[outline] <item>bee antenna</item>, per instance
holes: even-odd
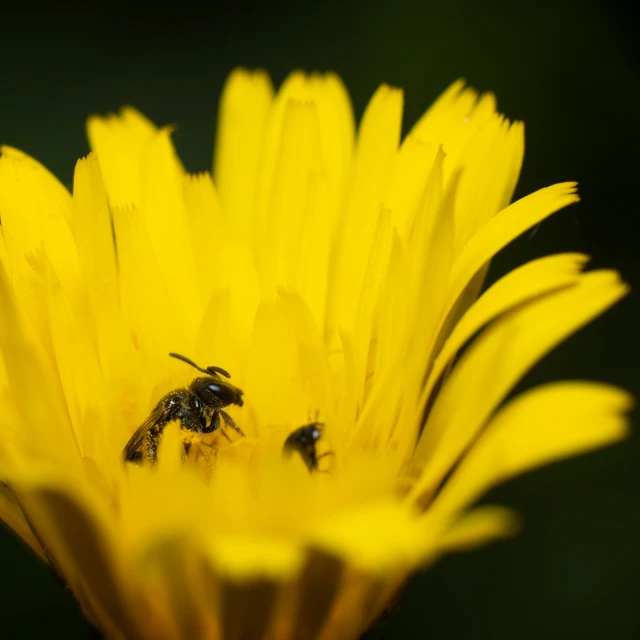
[[[220,367],[214,366],[210,366],[205,369],[199,367],[196,363],[184,356],[176,353],[169,353],[170,356],[183,361],[200,371],[207,374],[214,375],[214,376],[219,373],[228,378],[232,377],[227,371]]]
[[[212,373],[212,374],[219,373],[228,378],[232,377],[231,376],[227,371],[220,367],[214,366],[210,366],[208,367],[207,368],[207,372]]]
[[[184,356],[176,353],[169,353],[169,356],[173,357],[182,361],[192,366],[198,370],[204,373],[212,373],[208,369],[204,369],[198,366],[196,363]]]

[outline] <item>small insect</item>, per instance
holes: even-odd
[[[172,421],[178,420],[182,428],[197,434],[209,434],[220,428],[222,419],[226,425],[244,437],[244,433],[223,408],[232,404],[243,406],[243,391],[219,376],[229,378],[230,374],[220,367],[209,366],[205,370],[184,356],[171,352],[170,356],[185,362],[208,376],[195,378],[187,388],[176,389],[165,395],[154,408],[149,416],[138,428],[130,439],[123,451],[124,460],[128,462],[138,462],[145,457],[152,463],[156,463],[159,440],[166,425]],[[185,442],[185,452],[188,453],[190,444]],[[221,431],[225,437],[229,439],[225,432]]]
[[[316,446],[322,435],[322,428],[325,424],[318,422],[312,422],[293,431],[286,439],[283,448],[283,455],[290,456],[294,451],[299,454],[310,472],[318,470],[318,463],[320,459],[329,455],[333,455],[333,452],[328,451],[318,455]]]

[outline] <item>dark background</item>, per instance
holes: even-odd
[[[490,282],[527,259],[561,250],[582,250],[594,256],[593,265],[615,267],[637,290],[639,282],[637,180],[640,143],[640,81],[635,17],[625,4],[579,0],[500,2],[381,0],[327,1],[309,6],[283,0],[276,3],[233,2],[217,5],[211,0],[205,7],[178,3],[169,8],[90,3],[83,8],[0,8],[0,139],[37,157],[68,185],[76,158],[88,152],[83,130],[86,116],[133,104],[159,124],[179,123],[174,139],[188,171],[210,168],[217,102],[226,74],[236,65],[267,68],[278,84],[292,68],[336,70],[349,86],[358,117],[378,84],[383,81],[405,88],[405,130],[450,82],[462,75],[480,90],[494,90],[504,114],[527,122],[527,152],[517,197],[561,180],[578,180],[583,201],[548,221],[510,246],[493,261]],[[511,505],[524,515],[527,529],[518,538],[469,554],[449,557],[412,582],[394,613],[366,637],[370,640],[393,638],[640,638],[640,443],[636,434],[626,443],[528,474],[492,492],[486,500]],[[0,634],[4,637],[93,637],[72,598],[9,532],[0,527]],[[556,350],[527,377],[520,388],[552,379],[587,378],[617,383],[638,395],[640,346],[637,338],[639,299],[635,293]]]

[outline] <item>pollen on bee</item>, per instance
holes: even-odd
[[[220,444],[218,434],[214,434],[202,435],[183,429],[182,430],[183,459],[187,464],[195,466],[204,466],[209,469],[216,458]]]

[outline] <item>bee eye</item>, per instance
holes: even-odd
[[[215,384],[210,384],[206,386],[209,393],[221,401],[227,404],[231,404],[235,402],[236,398],[235,391],[231,388],[226,386]]]

